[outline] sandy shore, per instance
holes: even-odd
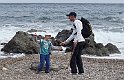
[[[92,58],[82,57],[84,64],[85,73],[82,75],[71,75],[70,72],[70,68],[68,67],[63,68],[58,71],[52,71],[48,74],[43,73],[37,74],[35,74],[35,71],[30,70],[30,67],[31,63],[36,61],[37,63],[39,60],[39,56],[35,54],[31,55],[26,55],[25,57],[17,58],[11,59],[13,58],[1,59],[0,62],[0,80],[124,80],[124,60],[110,59],[100,59]],[[61,66],[68,66],[70,57],[70,54],[66,54],[68,55],[59,55],[58,59],[61,64]],[[56,58],[58,58],[54,55],[51,56],[52,61],[50,61],[54,64],[56,64]]]

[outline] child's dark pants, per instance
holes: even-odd
[[[40,54],[40,64],[38,66],[38,70],[39,72],[42,71],[43,65],[44,67],[44,63],[46,60],[46,68],[45,72],[49,72],[50,66],[49,68],[50,64],[50,55],[49,54],[47,55]]]

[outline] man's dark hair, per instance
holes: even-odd
[[[71,12],[65,16],[72,16],[76,17],[78,15],[74,12]]]

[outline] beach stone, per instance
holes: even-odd
[[[120,54],[121,53],[117,47],[118,46],[111,44],[113,43],[109,43],[106,45],[105,46],[108,50],[110,53],[110,54],[115,53],[119,53]]]
[[[34,41],[33,36],[25,32],[19,31],[17,32],[16,32],[15,36],[3,47],[2,51],[9,53],[20,53],[33,54],[37,54],[39,50],[38,51],[39,45],[38,43]]]
[[[38,69],[39,62],[32,62],[30,68],[32,70],[33,70],[37,71]]]
[[[2,69],[3,71],[7,71],[8,69],[4,67]]]

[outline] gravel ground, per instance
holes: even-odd
[[[70,74],[69,61],[70,57],[70,53],[69,53],[65,55],[61,55],[61,53],[58,58],[56,55],[52,55],[51,58],[51,62],[52,64],[56,64],[56,60],[59,60],[60,67],[64,67],[56,71],[52,71],[48,74],[47,74],[43,72],[39,74],[36,74],[36,72],[31,70],[30,71],[30,66],[32,62],[38,62],[39,60],[39,56],[35,54],[31,55],[26,55],[25,57],[17,58],[11,59],[13,58],[1,59],[0,62],[0,80],[124,80],[124,60],[110,59],[98,59],[92,58],[82,57],[84,65],[85,73],[81,75],[72,75]]]

